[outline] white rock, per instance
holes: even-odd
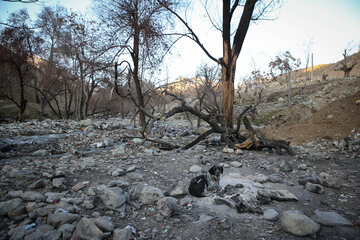
[[[203,168],[197,165],[194,165],[190,167],[189,171],[193,173],[198,173],[203,171]]]

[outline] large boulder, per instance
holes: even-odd
[[[297,236],[305,236],[315,234],[320,229],[320,225],[315,222],[306,216],[297,211],[285,211],[282,216],[281,219],[281,225],[283,229],[287,232]]]

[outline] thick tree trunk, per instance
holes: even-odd
[[[140,55],[139,54],[140,34],[140,27],[136,19],[135,25],[133,52],[132,56],[134,65],[133,76],[137,97],[138,105],[142,108],[144,108],[145,104],[144,105],[144,100],[141,88],[141,83],[139,77],[139,59]],[[143,131],[145,129],[146,124],[145,119],[145,114],[141,111],[140,110],[139,117],[140,125]]]

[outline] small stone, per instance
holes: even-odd
[[[34,157],[38,157],[45,156],[49,155],[50,152],[49,151],[44,149],[39,149],[41,150],[38,150],[32,153],[31,155]]]
[[[65,189],[66,188],[65,185],[66,179],[62,177],[58,178],[54,178],[52,181],[52,183],[53,187],[61,189]]]
[[[145,186],[141,191],[139,198],[140,201],[144,204],[148,204],[150,205],[155,203],[159,200],[164,197],[164,193],[158,188],[149,186]]]
[[[320,225],[315,222],[306,216],[296,211],[285,211],[282,216],[281,219],[281,225],[282,227],[285,231],[297,236],[305,236],[315,234],[320,229]]]
[[[190,167],[189,171],[193,173],[198,173],[203,171],[203,168],[197,165],[194,165]]]
[[[113,233],[113,240],[129,240],[133,238],[132,235],[131,230],[126,228],[122,228],[124,229],[115,229]]]
[[[76,226],[76,228],[72,236],[72,239],[102,239],[103,237],[103,232],[96,226],[94,222],[85,217],[83,218],[82,218]]]
[[[239,168],[243,166],[243,164],[237,161],[234,161],[230,162],[230,164],[232,167]]]
[[[236,149],[235,152],[236,155],[242,155],[243,153],[244,152],[240,149]]]
[[[114,155],[122,155],[126,153],[126,148],[124,146],[120,146],[115,148],[110,152]]]
[[[181,182],[172,192],[171,190],[170,196],[175,197],[179,197],[187,194],[188,190],[188,187],[186,183],[185,182]]]
[[[228,147],[224,147],[222,151],[224,153],[233,154],[235,152],[234,149]]]
[[[293,194],[287,190],[283,189],[279,190],[259,190],[257,191],[260,196],[266,197],[270,197],[270,199],[281,201],[298,201],[298,198]]]
[[[306,170],[307,169],[307,165],[305,164],[300,164],[299,166],[298,164],[298,169],[302,170]]]
[[[61,238],[62,232],[57,230],[53,230],[51,231],[46,232],[42,235],[42,239],[60,240],[63,238]]]
[[[292,164],[291,164],[287,161],[284,160],[280,165],[280,170],[284,172],[291,172],[293,169]]]
[[[310,182],[316,184],[320,183],[319,179],[315,176],[301,176],[298,181],[300,185],[306,185],[307,182]]]
[[[107,207],[111,209],[116,209],[121,207],[127,200],[127,195],[122,189],[118,187],[114,187],[108,188],[106,187],[102,192],[101,196],[100,196],[102,200]]]
[[[142,174],[131,172],[133,173],[128,173],[127,176],[130,180],[136,181],[140,182],[144,180],[144,176]]]
[[[79,182],[71,188],[72,193],[73,192],[76,192],[80,190],[85,187],[85,183],[83,182]]]
[[[278,175],[270,175],[268,180],[270,181],[268,182],[277,183],[283,183],[284,181],[282,177]]]
[[[104,217],[97,217],[94,222],[96,226],[100,228],[103,232],[112,232],[114,230],[114,226],[113,223],[106,218]]]
[[[278,217],[279,215],[277,211],[273,209],[266,209],[263,214],[264,219],[270,221],[275,221]]]
[[[310,182],[307,182],[305,186],[307,188],[305,189],[311,192],[320,194],[324,192],[324,190],[322,186],[318,184],[314,184]]]
[[[136,170],[138,168],[135,166],[130,166],[129,169],[128,167],[126,171],[128,172],[132,172]]]
[[[319,174],[319,180],[321,185],[332,188],[340,188],[340,186],[339,182],[337,178],[329,174],[323,172]]]
[[[121,168],[118,168],[116,169],[111,172],[111,176],[116,177],[122,176],[126,174],[126,171],[125,170]]]
[[[268,177],[263,174],[257,174],[254,178],[254,180],[255,182],[264,183],[268,181],[269,179]]]
[[[166,217],[170,217],[174,215],[178,212],[178,204],[176,199],[172,197],[167,197],[160,199],[157,203],[157,207],[159,211],[162,215]]]

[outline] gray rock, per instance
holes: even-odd
[[[128,172],[132,172],[136,170],[138,168],[135,166],[132,166],[128,167],[126,171]]]
[[[232,167],[239,168],[243,166],[243,164],[237,161],[234,161],[230,162],[230,164]]]
[[[110,138],[104,138],[103,141],[105,147],[109,147],[114,145],[112,144],[114,144],[112,139]]]
[[[180,182],[182,183],[178,184],[174,190],[170,192],[170,196],[175,197],[179,197],[187,194],[188,190],[188,186],[186,182]]]
[[[330,212],[315,210],[314,212],[314,216],[311,218],[315,221],[321,224],[329,226],[352,226],[352,223],[337,213],[335,212]]]
[[[144,179],[143,175],[137,173],[131,172],[133,173],[128,173],[127,176],[130,180],[136,181],[140,181],[139,182],[144,180]]]
[[[162,215],[166,217],[170,217],[178,213],[179,207],[176,199],[172,197],[167,197],[160,199],[157,203],[157,207],[159,211]]]
[[[82,126],[89,126],[93,124],[93,121],[90,119],[84,119],[86,120],[81,120],[79,124]]]
[[[50,152],[48,150],[44,149],[39,149],[41,150],[38,150],[32,153],[31,155],[34,157],[45,156],[49,155]]]
[[[275,174],[271,175],[270,175],[268,180],[270,181],[268,182],[277,183],[283,183],[284,181],[282,177],[278,175],[273,175]]]
[[[263,216],[265,220],[271,221],[275,221],[278,217],[279,215],[277,211],[273,209],[267,209],[263,212]]]
[[[21,215],[26,214],[27,214],[26,207],[25,205],[21,205],[13,209],[8,212],[8,216],[11,218],[14,218]]]
[[[126,153],[126,148],[123,146],[119,146],[115,148],[110,152],[114,155],[122,155]]]
[[[50,180],[46,179],[40,179],[34,182],[30,185],[29,186],[30,189],[36,189],[43,188],[49,184],[50,182]]]
[[[111,188],[105,188],[100,196],[104,203],[108,208],[115,209],[120,208],[127,200],[127,195],[121,188],[117,187],[113,187]]]
[[[203,168],[197,165],[194,165],[190,167],[189,171],[193,173],[198,173],[203,171]]]
[[[232,154],[235,153],[235,150],[231,148],[227,147],[224,147],[222,151],[224,153]]]
[[[44,195],[37,192],[31,191],[25,191],[27,192],[19,191],[9,191],[8,195],[9,194],[12,197],[19,197],[26,201],[42,201],[46,198],[45,197]]]
[[[318,184],[314,184],[310,182],[307,182],[305,186],[306,190],[307,190],[311,192],[320,194],[324,192],[324,188],[320,185]]]
[[[24,237],[24,240],[36,240],[43,239],[43,237],[44,233],[42,232],[34,231],[36,232],[33,232],[29,234]]]
[[[48,217],[47,223],[50,225],[57,227],[58,227],[64,224],[70,224],[81,219],[80,215],[70,213],[66,213],[60,212],[59,213],[49,214]]]
[[[66,188],[65,184],[66,180],[64,177],[59,177],[61,178],[54,178],[52,181],[52,183],[53,187],[61,189],[65,189]]]
[[[82,169],[90,167],[96,167],[96,163],[95,159],[94,159],[90,157],[87,157],[79,159],[81,160],[80,162],[80,166]]]
[[[49,192],[45,193],[46,198],[46,202],[53,202],[55,200],[59,200],[65,197],[65,195],[69,192],[65,191],[63,192],[59,192],[61,193],[55,192]]]
[[[255,182],[264,183],[268,181],[269,179],[268,177],[263,174],[257,174],[254,178],[254,180]]]
[[[133,185],[130,190],[129,193],[131,201],[132,200],[138,200],[139,198],[143,187],[138,185]]]
[[[48,225],[49,224],[45,224],[38,226],[36,230],[37,232],[41,232],[43,233],[54,230],[54,226]]]
[[[124,228],[122,229],[115,229],[113,233],[113,240],[128,240],[132,239],[132,234],[130,230],[128,229]]]
[[[95,238],[102,239],[103,237],[103,232],[96,226],[94,222],[85,217],[78,222],[78,223],[74,232],[73,231],[72,239],[97,239]]]
[[[43,234],[42,237],[43,239],[50,240],[61,240],[62,238],[61,239],[62,232],[57,230],[51,230],[53,231],[49,231]]]
[[[63,239],[70,239],[70,236],[71,238],[73,232],[74,232],[76,226],[73,224],[64,224],[62,225],[57,229],[62,233]]]
[[[290,172],[294,169],[293,168],[292,164],[287,161],[284,160],[280,165],[280,170],[284,172]]]
[[[139,199],[143,204],[147,204],[151,205],[156,203],[159,200],[164,197],[164,195],[163,191],[158,188],[150,186],[147,186],[143,187],[140,194]]]
[[[262,190],[262,189],[257,191],[260,196],[266,197],[270,197],[270,199],[281,201],[297,201],[298,199],[296,196],[287,190],[283,189],[279,190],[268,190],[266,189]]]
[[[97,227],[104,232],[112,232],[114,230],[114,226],[112,222],[106,218],[104,217],[97,217],[94,222]]]
[[[308,182],[316,184],[320,183],[319,178],[318,178],[315,176],[301,176],[298,181],[299,184],[302,185],[306,185],[307,181]]]
[[[307,165],[305,164],[300,164],[299,166],[298,164],[298,169],[302,170],[306,170],[307,169]]]
[[[297,236],[305,236],[315,234],[320,229],[320,225],[315,222],[306,216],[296,211],[285,211],[282,216],[281,219],[281,225],[282,227],[285,231]]]
[[[125,170],[121,168],[118,168],[114,170],[111,172],[111,175],[114,177],[122,176],[126,174],[126,171]]]
[[[329,174],[323,172],[319,174],[319,180],[321,185],[332,188],[339,188],[340,186],[339,182],[337,178]]]
[[[123,190],[127,190],[129,188],[130,184],[127,182],[123,180],[113,180],[108,183],[108,187],[119,187],[123,189]]]
[[[23,200],[19,198],[15,198],[7,201],[1,202],[0,203],[0,216],[4,216],[8,214],[8,212],[20,206],[23,202]]]

